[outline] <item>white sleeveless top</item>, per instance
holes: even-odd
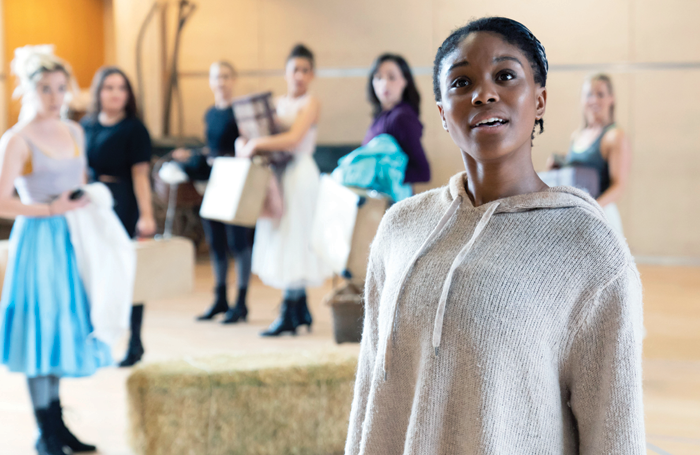
[[[308,94],[296,98],[285,96],[278,98],[277,102],[276,111],[278,122],[283,131],[287,131],[291,128],[297,117],[299,112],[308,102],[310,98]],[[313,125],[308,131],[298,146],[292,152],[297,156],[314,154],[317,138],[317,126]]]

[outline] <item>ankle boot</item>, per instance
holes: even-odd
[[[261,333],[261,336],[265,337],[278,336],[285,332],[289,332],[294,335],[296,335],[296,329],[298,325],[297,312],[297,301],[296,301],[286,299],[282,301],[280,316],[271,324],[267,330]]]
[[[214,319],[212,318],[221,313],[225,313],[229,308],[227,301],[227,288],[226,283],[222,285],[218,285],[215,289],[215,301],[209,309],[203,314],[197,317],[197,320],[201,321]]]
[[[307,297],[305,293],[299,300],[297,306],[297,320],[299,326],[306,325],[307,327],[307,332],[311,332],[311,326],[313,322],[313,319],[308,307],[307,302]]]
[[[222,323],[225,324],[237,323],[240,320],[247,321],[247,317],[248,311],[246,303],[247,288],[239,288],[238,294],[235,306],[231,308],[226,312]]]
[[[66,426],[62,417],[62,408],[59,400],[55,400],[50,403],[49,411],[51,418],[55,423],[57,435],[64,447],[68,447],[74,453],[92,452],[96,451],[96,447],[93,445],[86,444],[78,440]]]
[[[38,455],[65,455],[63,442],[60,440],[57,429],[57,423],[51,414],[49,408],[35,410],[35,415],[40,432],[40,436],[35,445]]]
[[[140,361],[145,351],[141,339],[141,331],[143,318],[144,306],[143,304],[137,304],[132,306],[131,318],[130,322],[131,330],[131,335],[126,356],[119,364],[120,367],[129,367]]]

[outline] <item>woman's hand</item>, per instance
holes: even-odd
[[[138,220],[136,227],[137,233],[139,237],[152,237],[156,232],[156,224],[155,220],[153,216],[141,216]]]
[[[177,161],[181,162],[185,162],[189,160],[192,155],[192,151],[188,149],[182,148],[178,148],[172,151],[172,158]]]
[[[73,191],[67,191],[63,193],[56,199],[49,204],[49,216],[61,215],[67,212],[84,207],[90,202],[88,197],[84,195],[75,200],[71,200],[70,196]]]
[[[248,140],[241,136],[239,136],[235,142],[235,155],[238,157],[251,158],[255,153],[255,140]]]

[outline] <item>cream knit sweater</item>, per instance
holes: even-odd
[[[395,205],[386,215],[372,246],[366,288],[365,322],[345,455],[564,454],[645,454],[641,369],[642,303],[640,278],[628,248],[609,227],[599,205],[585,193],[569,187],[552,188],[542,192],[509,197],[474,208],[465,190],[466,173],[452,177],[449,186],[426,192]]]

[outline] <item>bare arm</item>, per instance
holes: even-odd
[[[24,204],[14,196],[14,180],[21,175],[30,154],[26,141],[12,132],[7,132],[0,141],[0,217],[13,219],[18,216],[39,217],[46,217],[61,214],[84,205],[87,201],[82,198],[76,201],[71,201],[68,197],[70,192],[66,192],[57,199],[49,204]]]
[[[133,189],[136,196],[139,213],[139,219],[137,225],[137,229],[140,235],[145,236],[150,236],[154,234],[156,229],[152,206],[152,200],[150,180],[150,164],[146,161],[132,166]]]
[[[624,132],[620,129],[616,129],[605,135],[603,142],[603,148],[604,156],[608,162],[609,166],[610,180],[610,186],[605,192],[598,197],[597,201],[601,206],[605,206],[611,203],[616,202],[620,199],[626,187],[631,167],[631,150],[629,142]]]
[[[242,145],[241,150],[237,150],[239,156],[250,156],[259,153],[282,151],[292,151],[299,145],[310,128],[317,123],[320,111],[320,104],[316,98],[312,97],[308,103],[300,112],[290,130],[284,133],[252,139],[246,142],[240,141]]]

